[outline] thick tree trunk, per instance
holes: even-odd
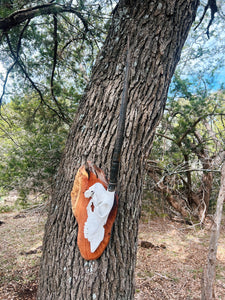
[[[162,115],[165,104],[168,87],[185,40],[196,13],[198,0],[169,0],[161,2],[157,0],[137,1],[129,1],[121,0],[114,11],[112,25],[104,46],[96,62],[90,83],[78,109],[77,115],[69,135],[64,155],[58,173],[45,232],[38,295],[38,300],[58,299],[132,299],[134,294],[134,274],[137,246],[138,223],[141,206],[143,162],[145,157],[149,155],[155,129]],[[76,245],[77,225],[71,209],[70,194],[77,169],[88,159],[97,164],[108,175],[117,126],[124,75],[127,37],[128,33],[130,37],[131,51],[131,75],[127,113],[125,140],[122,151],[120,173],[118,190],[119,194],[119,206],[117,218],[113,228],[111,240],[103,255],[98,260],[87,262],[82,258]]]

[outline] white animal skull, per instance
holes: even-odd
[[[114,196],[115,192],[111,192],[107,191],[101,183],[96,183],[90,187],[83,195],[87,198],[91,198],[87,207],[87,211],[88,217],[85,223],[84,228],[84,235],[86,239],[90,242],[92,254],[97,249],[104,237],[105,230],[103,226],[106,224],[109,214],[113,206],[114,200]]]

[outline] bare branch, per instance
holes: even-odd
[[[165,172],[167,173],[162,176],[162,171],[161,173],[160,171],[164,169],[158,167],[156,162],[155,161],[153,166],[153,164],[151,165],[148,164],[146,167],[147,171],[151,172],[151,170],[153,170],[159,175],[163,178],[163,180],[168,176],[178,175],[183,173],[192,172],[202,172],[219,173],[222,171],[220,170],[209,169],[199,168],[193,168],[181,169],[176,171],[176,170],[169,172]]]
[[[208,0],[207,4],[204,9],[204,11],[197,26],[193,29],[196,30],[202,22],[208,9],[212,10],[211,11],[211,17],[207,27],[206,33],[208,38],[209,38],[209,29],[214,19],[214,16],[215,14],[218,10],[217,3],[216,5],[216,0]]]
[[[156,136],[159,136],[167,139],[172,141],[176,143],[175,139],[172,138],[166,135],[158,133],[156,133]]]
[[[222,172],[220,171],[222,170],[205,169],[185,169],[187,170],[183,170],[172,172],[165,175],[170,176],[177,174],[179,174],[189,172],[208,172],[215,173],[213,172],[218,173]]]
[[[16,52],[18,58],[20,50],[21,46],[21,42],[23,37],[23,35],[28,26],[30,22],[30,20],[27,20],[26,24],[25,25],[21,31],[21,34],[20,32],[17,48],[17,54]]]

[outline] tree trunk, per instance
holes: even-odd
[[[225,200],[225,161],[221,169],[221,182],[220,189],[217,201],[217,206],[210,240],[209,250],[207,262],[202,276],[202,287],[201,300],[210,300],[215,299],[214,289],[214,285],[216,270],[216,258],[218,245],[218,241],[220,232],[220,228],[222,216],[223,207],[223,203]]]
[[[213,183],[213,172],[203,171],[201,182],[201,184],[197,192],[192,194],[192,198],[194,206],[197,207],[198,212],[198,216],[201,223],[203,223],[206,216],[208,212],[210,199]],[[204,142],[201,136],[197,130],[195,130],[195,135],[198,140],[198,145],[201,147],[194,147],[192,150],[197,156],[202,165],[202,169],[205,170],[211,170],[213,161],[209,154],[210,152],[206,144],[204,147]]]
[[[143,164],[145,157],[149,155],[155,129],[162,115],[165,104],[169,84],[197,9],[198,0],[169,0],[161,2],[157,0],[135,1],[129,1],[121,0],[114,11],[112,24],[103,48],[97,59],[92,75],[91,81],[81,102],[69,135],[64,155],[61,162],[57,176],[47,223],[46,224],[40,273],[40,282],[37,298],[42,300],[55,299],[133,299],[134,293],[134,274],[136,258],[138,229],[142,192]],[[88,159],[98,165],[108,175],[117,126],[121,96],[123,85],[127,38],[128,33],[130,37],[131,51],[131,75],[129,89],[125,138],[122,151],[118,190],[119,196],[119,203],[118,214],[113,229],[110,243],[100,258],[94,261],[86,261],[81,257],[76,243],[77,229],[77,224],[72,212],[70,200],[70,194],[77,169]]]

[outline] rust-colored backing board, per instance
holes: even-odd
[[[118,206],[118,195],[115,196],[114,203],[105,225],[104,226],[105,231],[103,240],[98,247],[95,252],[91,253],[90,242],[84,237],[84,226],[88,216],[87,213],[87,206],[91,198],[85,198],[84,193],[93,185],[98,182],[101,183],[107,190],[108,183],[105,176],[104,172],[89,161],[87,164],[80,167],[76,175],[73,187],[71,194],[72,210],[75,217],[78,223],[78,232],[77,241],[80,252],[83,258],[87,260],[92,260],[96,259],[100,257],[107,246],[109,242],[111,234],[112,227],[116,217]]]

